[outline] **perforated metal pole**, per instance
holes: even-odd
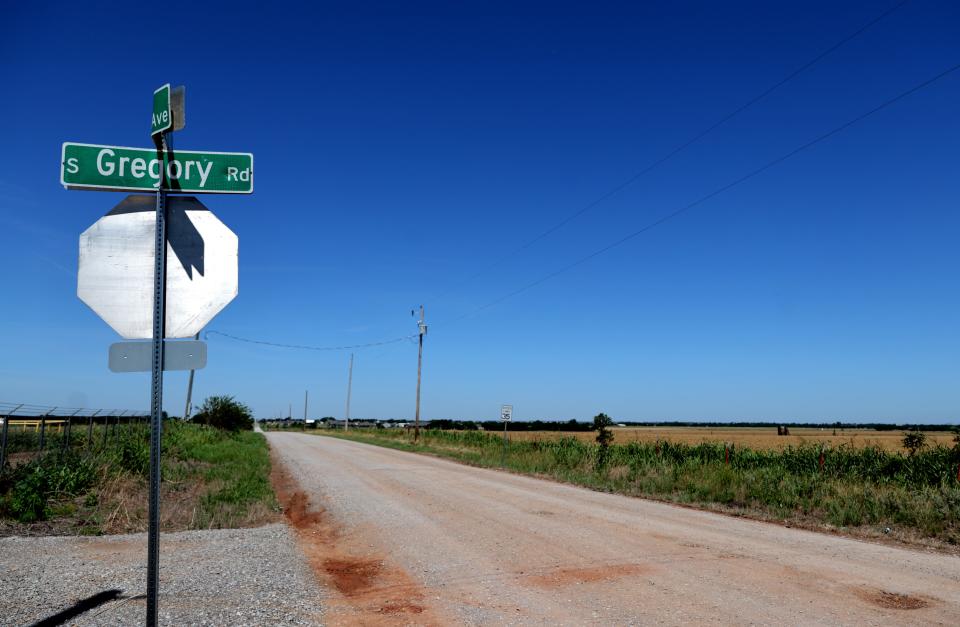
[[[166,181],[164,176],[157,191],[156,210],[153,319],[153,351],[152,360],[149,501],[147,587],[146,596],[146,624],[150,627],[156,627],[158,620],[160,487],[161,481],[160,456],[161,452],[164,330],[165,314],[166,245]],[[159,144],[161,164],[165,168],[165,160],[167,133],[162,133]]]

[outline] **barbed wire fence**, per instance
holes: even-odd
[[[0,402],[0,470],[24,459],[32,459],[51,451],[82,451],[91,452],[104,447],[121,432],[146,423],[150,416],[149,410],[112,409],[102,408],[98,409],[40,405],[25,403]]]

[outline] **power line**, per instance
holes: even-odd
[[[273,347],[304,350],[321,351],[357,350],[365,348],[387,345],[417,338],[417,334],[400,337],[388,340],[355,345],[335,346],[315,346],[300,344],[291,344],[252,339],[212,330],[204,332],[204,339],[208,339],[208,336],[212,334],[242,342]]]
[[[959,63],[885,101],[881,104],[784,154],[768,162],[760,167],[669,213],[597,250],[538,279],[491,301],[472,311],[444,323],[449,325],[460,321],[524,292],[613,249],[681,215],[703,203],[745,182],[773,167],[822,142],[911,95],[929,86],[943,78],[960,69]]]
[[[902,0],[793,71],[786,76],[726,115],[710,126],[631,176],[622,182],[510,252],[438,295],[434,300],[439,300],[476,279],[515,255],[523,251],[614,196],[732,119],[748,109],[828,56],[909,2],[911,0]]]

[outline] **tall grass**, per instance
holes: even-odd
[[[909,456],[877,448],[842,446],[830,449],[813,443],[777,450],[732,449],[721,443],[682,444],[668,442],[613,444],[603,460],[598,445],[570,437],[549,441],[521,441],[509,443],[503,466],[518,472],[545,476],[596,489],[698,505],[719,505],[729,509],[754,512],[782,520],[814,520],[837,527],[889,527],[955,544],[960,542],[960,484],[957,479],[960,447],[935,446]],[[402,430],[355,431],[348,437],[408,450],[430,452],[480,466],[501,466],[502,437],[484,432],[422,431],[419,444]]]
[[[104,442],[101,431],[95,429],[88,447],[84,432],[66,450],[57,439],[44,452],[35,454],[33,458],[0,469],[0,517],[26,524],[64,516],[79,516],[86,533],[139,530],[144,527],[146,510],[146,485],[149,472],[149,429],[143,424],[123,425]],[[165,421],[162,458],[163,490],[162,519],[166,528],[230,527],[255,522],[277,508],[269,481],[270,465],[269,452],[265,438],[250,431],[232,433],[176,421]],[[109,513],[122,510],[125,516],[118,517]]]

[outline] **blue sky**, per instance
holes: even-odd
[[[1,401],[94,407],[148,407],[149,375],[109,373],[106,348],[119,337],[76,297],[77,237],[125,194],[67,191],[58,185],[60,144],[69,141],[147,147],[151,93],[164,82],[186,85],[187,127],[176,135],[177,148],[254,152],[256,191],[252,196],[205,196],[205,203],[240,237],[240,294],[206,329],[272,342],[332,346],[377,342],[416,333],[410,309],[425,303],[430,331],[425,345],[423,416],[495,419],[500,403],[514,403],[516,419],[586,419],[602,410],[620,420],[866,420],[957,422],[960,405],[957,173],[959,71],[751,179],[620,246],[492,306],[483,307],[635,231],[960,63],[959,8],[955,2],[914,0],[906,3],[754,105],[551,235],[516,253],[526,242],[599,198],[879,16],[897,3],[682,2],[653,5],[590,3],[285,4],[273,3],[98,5],[16,3],[0,19],[0,117],[6,121],[0,171]],[[195,397],[232,393],[262,416],[303,412],[303,390],[310,390],[311,416],[343,415],[348,352],[300,351],[245,344],[211,334],[208,367],[197,375]],[[412,417],[417,345],[405,341],[357,351],[352,416]],[[187,374],[166,374],[165,408],[181,414]]]

